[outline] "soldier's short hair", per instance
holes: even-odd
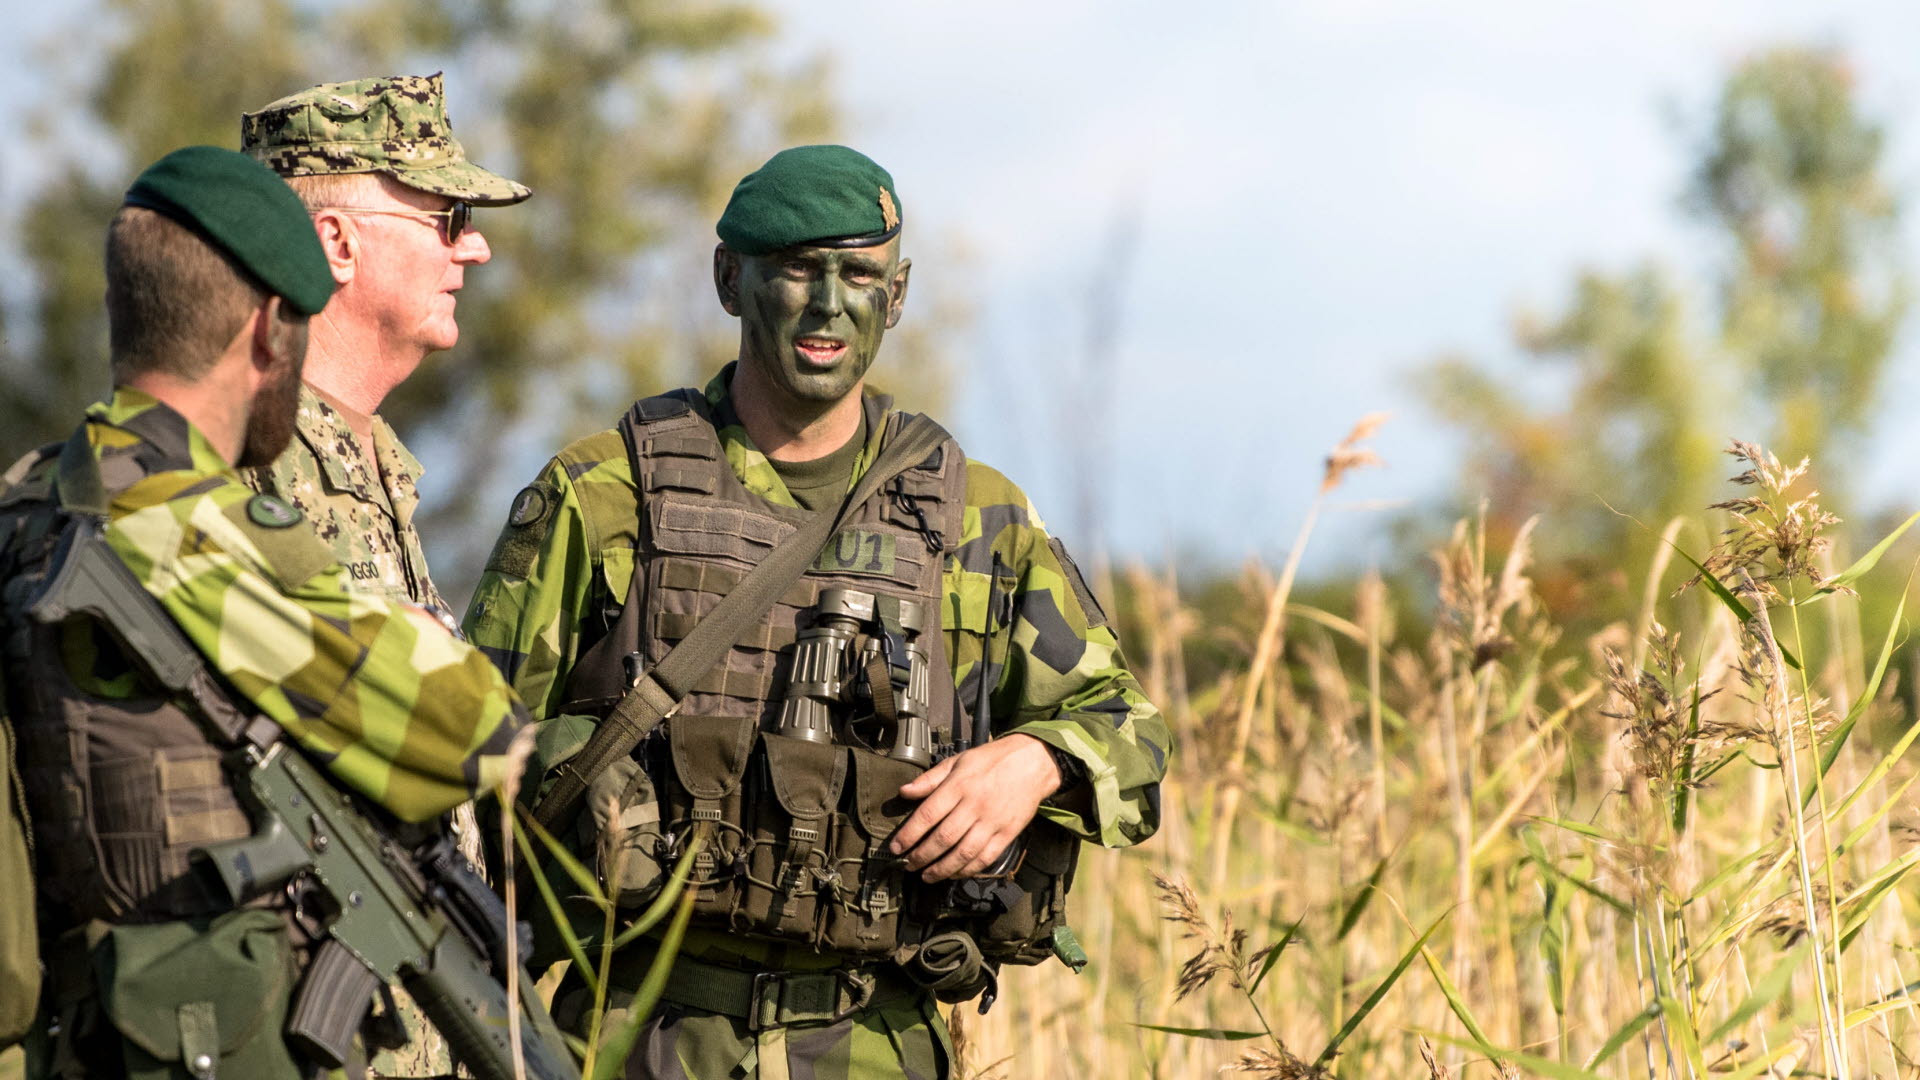
[[[380,173],[364,172],[360,173],[333,173],[282,177],[310,210],[338,206],[363,205],[366,197],[383,190],[389,185],[396,187],[402,186]]]
[[[257,278],[195,231],[152,209],[123,205],[111,223],[106,246],[106,294],[112,365],[116,379],[138,373],[162,373],[191,380],[205,374],[269,293]],[[282,314],[302,318],[289,309]]]

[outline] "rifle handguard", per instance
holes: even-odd
[[[412,973],[404,980],[407,990],[445,1038],[453,1056],[480,1080],[516,1080],[506,1008],[510,1005],[504,995],[474,994],[475,987],[497,987],[480,954],[450,934],[435,951],[430,971]],[[527,1080],[579,1080],[579,1069],[562,1048],[567,1044],[540,1003],[535,985],[523,968],[520,974],[521,1056]]]

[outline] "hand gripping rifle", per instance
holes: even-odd
[[[402,983],[447,1040],[453,1057],[482,1080],[516,1080],[516,1064],[508,1031],[512,1007],[505,991],[508,930],[504,906],[444,838],[411,852],[285,740],[273,721],[238,710],[198,652],[101,537],[98,517],[75,513],[51,579],[29,610],[44,625],[83,615],[104,624],[155,681],[192,704],[212,739],[232,749],[237,783],[254,819],[254,835],[194,851],[195,863],[235,906],[284,889],[324,931],[294,1000],[286,1035],[294,1046],[329,1069],[347,1060],[356,1033],[382,983]],[[577,1067],[522,967],[519,977],[525,1075],[533,1080],[580,1080]]]

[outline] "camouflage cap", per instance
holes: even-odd
[[[285,177],[372,172],[384,173],[409,187],[479,205],[504,205],[519,202],[532,194],[527,187],[471,163],[452,131],[445,110],[441,73],[426,76],[394,76],[325,84],[288,96],[241,118],[241,149]]]

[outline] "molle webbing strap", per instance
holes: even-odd
[[[738,637],[761,618],[796,583],[852,513],[898,474],[921,463],[949,437],[937,423],[919,414],[903,416],[873,462],[834,515],[818,514],[768,554],[661,661],[639,679],[599,725],[588,743],[576,756],[559,766],[556,784],[535,808],[535,820],[557,836],[594,778],[610,764],[624,758],[693,691],[701,678],[730,651]]]

